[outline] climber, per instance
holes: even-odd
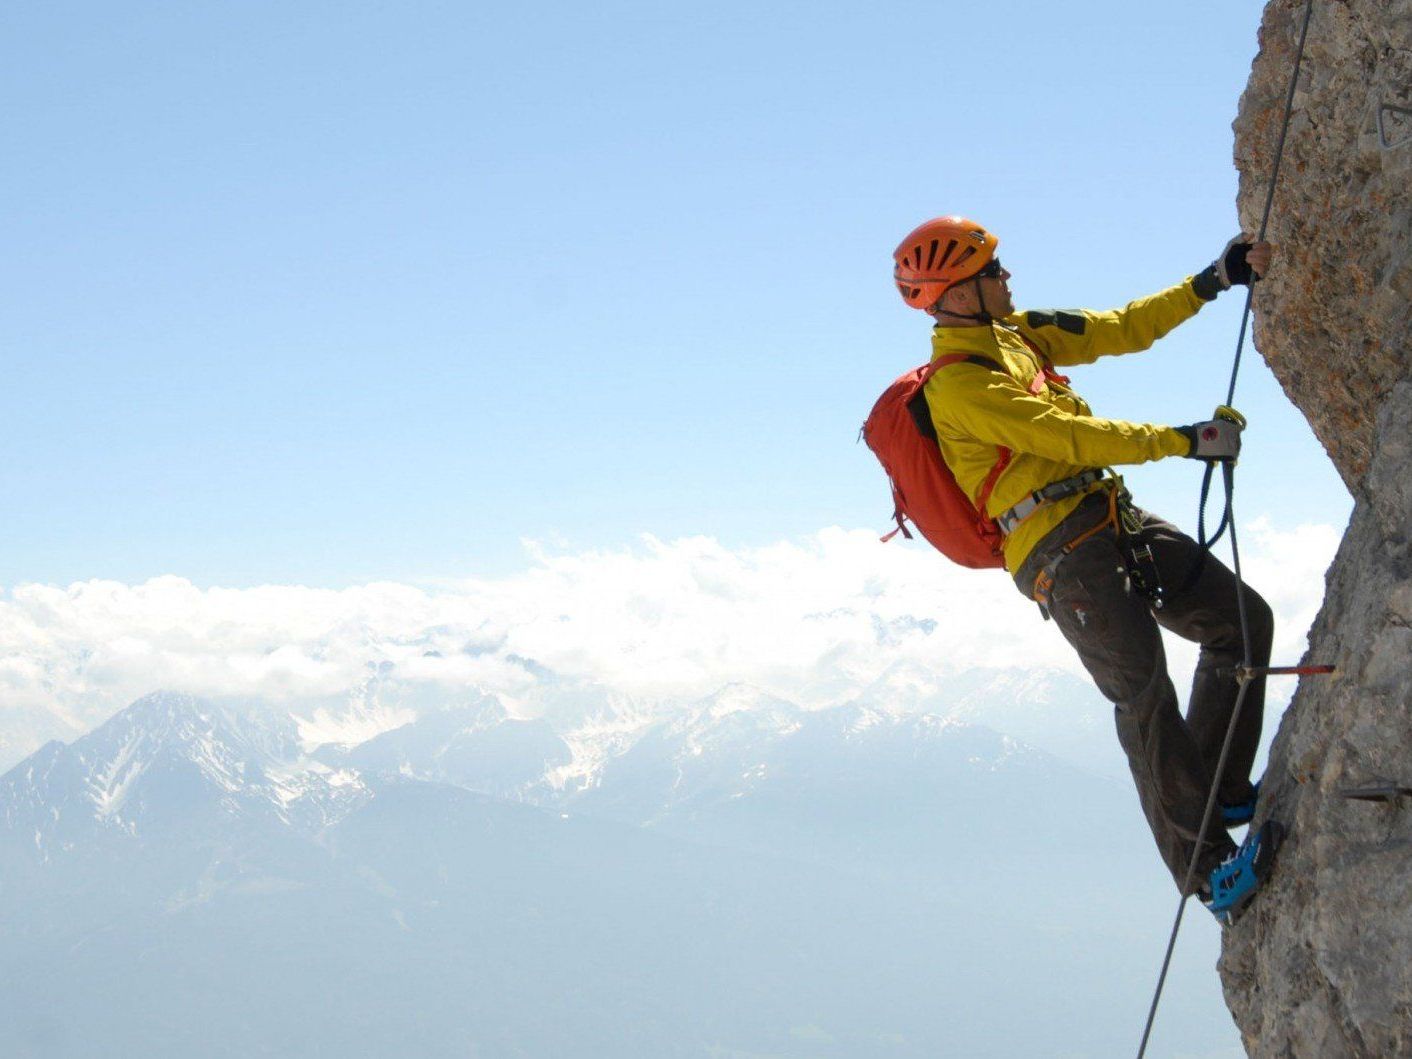
[[[1118,735],[1162,857],[1181,888],[1195,849],[1214,769],[1240,687],[1230,671],[1244,659],[1234,574],[1173,525],[1134,506],[1112,467],[1180,455],[1204,461],[1235,461],[1245,420],[1229,408],[1189,427],[1173,427],[1098,418],[1054,368],[1090,363],[1103,356],[1144,350],[1233,284],[1248,285],[1268,270],[1273,248],[1242,235],[1231,240],[1213,263],[1177,285],[1113,311],[1015,311],[995,235],[963,217],[943,217],[926,222],[906,237],[895,252],[895,281],[906,303],[933,316],[932,358],[954,355],[923,390],[944,462],[961,488],[1000,528],[1004,564],[1022,593],[1036,601],[1076,651],[1101,692],[1114,703]],[[1252,896],[1268,869],[1282,833],[1275,822],[1254,830],[1238,848],[1226,829],[1251,822],[1258,790],[1249,778],[1261,730],[1264,688],[1259,678],[1248,689],[1219,791],[1220,819],[1212,821],[1200,851],[1192,888],[1223,923]],[[1167,666],[1158,625],[1202,645],[1186,718],[1182,717]],[[1253,666],[1268,665],[1273,623],[1270,608],[1254,591],[1242,585],[1252,638]]]

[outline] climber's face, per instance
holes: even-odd
[[[935,316],[943,326],[976,326],[985,319],[976,315],[983,313],[996,320],[1005,317],[1015,312],[1008,285],[1010,274],[997,258],[992,258],[981,270],[949,287],[938,304]]]
[[[992,259],[981,272],[977,274],[979,292],[983,300],[982,308],[992,316],[998,319],[1009,315],[1014,312],[1014,305],[1008,283],[1011,273],[1002,265],[997,257]]]

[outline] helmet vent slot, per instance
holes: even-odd
[[[998,240],[972,221],[960,216],[943,216],[926,221],[904,237],[893,252],[893,277],[899,292],[911,307],[923,310],[934,305],[947,289],[975,274],[978,268],[993,260]]]

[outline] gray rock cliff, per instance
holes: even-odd
[[[1251,1056],[1380,1059],[1412,1056],[1412,797],[1379,802],[1348,799],[1344,790],[1380,784],[1412,783],[1412,352],[1412,0],[1316,0],[1268,237],[1279,246],[1278,267],[1255,294],[1257,346],[1332,458],[1355,500],[1355,510],[1328,579],[1325,603],[1311,633],[1310,661],[1336,663],[1336,676],[1305,678],[1277,732],[1260,813],[1286,822],[1292,832],[1270,886],[1226,936],[1220,970],[1227,999]],[[1265,9],[1258,55],[1235,123],[1240,215],[1248,231],[1259,226],[1305,6],[1304,0],[1272,0]]]

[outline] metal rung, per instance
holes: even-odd
[[[1412,787],[1393,785],[1383,785],[1354,788],[1345,788],[1338,792],[1341,796],[1348,799],[1381,802],[1391,802],[1400,797],[1412,797]]]
[[[1263,676],[1284,675],[1324,675],[1336,673],[1336,666],[1329,665],[1255,667],[1242,665],[1218,670],[1220,676],[1232,675],[1241,683]]]

